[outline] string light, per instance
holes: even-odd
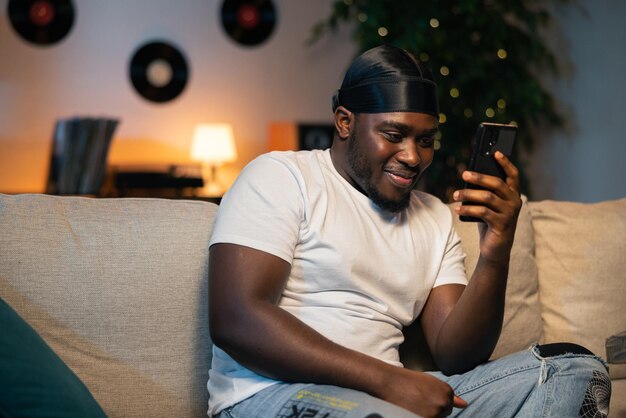
[[[466,118],[471,118],[473,116],[473,112],[470,108],[466,108],[463,113]]]
[[[507,57],[507,51],[503,49],[499,49],[497,52],[497,56],[501,59],[506,59]]]
[[[458,89],[457,88],[454,88],[450,89],[450,96],[454,98],[458,98],[460,93]]]
[[[444,76],[448,76],[450,72],[448,67],[446,66],[442,66],[440,69],[440,74]]]
[[[439,113],[439,122],[440,124],[444,124],[447,120],[447,116],[443,113]]]
[[[439,27],[439,23],[438,19],[434,18],[431,18],[429,23],[432,28],[437,28]]]
[[[505,109],[506,107],[506,101],[503,99],[499,99],[497,102],[497,107],[500,109]]]
[[[362,23],[366,22],[367,20],[368,19],[366,14],[362,12],[358,14],[357,19]]]
[[[486,109],[485,113],[487,117],[492,118],[495,116],[495,112],[493,108],[490,107]]]
[[[388,32],[387,28],[383,27],[379,27],[378,29],[378,33],[381,37],[385,37],[388,33]]]
[[[423,52],[419,54],[419,57],[420,61],[424,62],[428,62],[429,60],[429,55],[427,53]]]
[[[510,125],[516,126],[517,127],[518,125],[516,121],[512,120],[510,123]]]
[[[439,150],[441,147],[441,142],[442,135],[441,131],[438,131],[435,135],[435,139],[434,148],[435,150]]]

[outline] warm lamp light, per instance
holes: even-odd
[[[232,128],[227,124],[201,124],[196,127],[191,148],[191,159],[195,161],[199,161],[203,163],[203,171],[204,187],[201,193],[206,196],[221,196],[224,192],[223,186],[218,182],[216,177],[217,167],[223,163],[235,161],[237,157]]]

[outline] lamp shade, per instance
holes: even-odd
[[[227,124],[201,124],[196,127],[193,139],[191,151],[191,157],[193,160],[200,161],[211,164],[218,164],[235,161],[237,157],[232,128]]]

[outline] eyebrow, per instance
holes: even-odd
[[[411,131],[412,129],[410,125],[401,122],[395,121],[384,121],[379,125],[379,129],[389,128],[393,128],[398,130],[405,134]],[[439,128],[435,126],[435,128],[423,130],[418,132],[418,136],[422,136],[433,135],[439,132]]]

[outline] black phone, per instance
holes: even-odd
[[[506,175],[504,171],[494,157],[496,151],[502,152],[505,156],[509,157],[513,150],[517,129],[515,125],[482,122],[479,126],[474,137],[471,147],[471,154],[468,166],[468,170],[505,179]],[[460,216],[460,220],[466,222],[483,222],[480,218],[468,216]],[[465,189],[483,189],[482,187],[465,182]],[[473,203],[469,201],[464,201],[462,205],[472,205]]]

